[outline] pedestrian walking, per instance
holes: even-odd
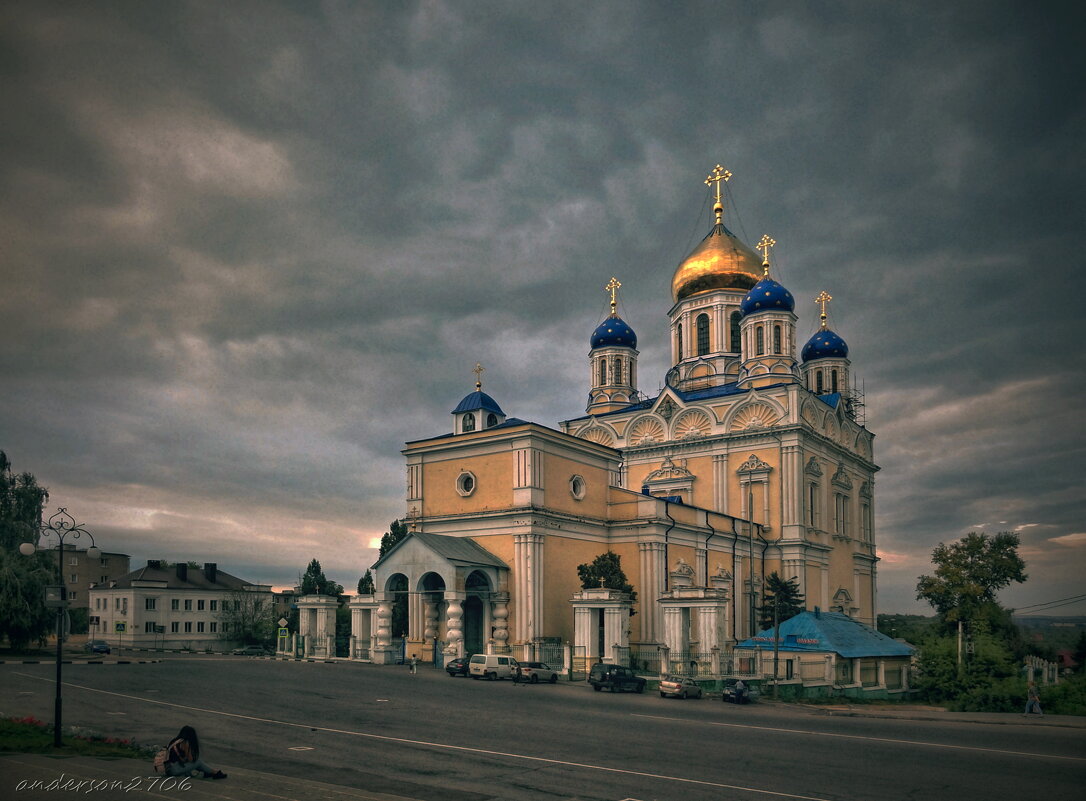
[[[1035,682],[1031,680],[1028,685],[1026,706],[1025,707],[1024,716],[1034,713],[1043,716],[1043,712],[1039,700],[1039,691]]]
[[[418,656],[412,653],[409,664],[409,669],[411,674],[416,674],[417,672]]]
[[[740,705],[744,703],[744,699],[746,695],[746,683],[740,678],[736,683],[735,688],[736,704]]]

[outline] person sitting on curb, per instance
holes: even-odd
[[[202,772],[205,778],[216,779],[226,779],[228,775],[220,770],[214,770],[200,759],[200,751],[197,733],[191,726],[184,726],[170,743],[168,747],[168,758],[166,766],[166,774],[172,776],[190,776],[193,770]]]

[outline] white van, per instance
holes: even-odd
[[[475,654],[469,660],[469,674],[473,679],[486,678],[490,680],[512,678],[519,664],[512,657],[489,654]]]

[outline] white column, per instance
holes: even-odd
[[[462,655],[461,650],[463,638],[462,625],[462,599],[458,597],[453,597],[447,592],[445,596],[446,605],[445,636],[447,644],[446,651]]]
[[[596,610],[592,608],[583,606],[575,606],[574,611],[574,646],[585,648],[586,657],[599,657],[596,651],[596,638],[592,636],[592,628],[593,614]]]
[[[673,652],[686,650],[687,640],[683,628],[683,607],[668,605],[663,609],[663,623],[664,641]]]
[[[496,652],[505,654],[509,638],[508,623],[508,595],[504,593],[492,593],[491,607],[493,619],[493,637],[495,644]]]
[[[376,632],[377,640],[377,646],[381,648],[388,648],[391,644],[391,628],[392,606],[388,599],[384,598],[379,603],[377,611],[377,628]]]
[[[628,609],[624,607],[609,607],[604,609],[604,644],[610,654],[611,646],[618,645],[624,647],[628,645],[628,639],[626,635],[626,627],[629,615]]]
[[[713,471],[712,476],[714,499],[714,509],[724,514],[728,514],[728,495],[727,491],[728,471],[728,453],[715,455],[711,458]]]

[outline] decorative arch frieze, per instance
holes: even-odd
[[[708,436],[712,430],[712,420],[701,410],[688,410],[677,418],[673,426],[673,435],[675,439],[688,439]]]
[[[769,427],[774,425],[780,420],[780,415],[768,404],[764,402],[757,402],[742,406],[733,413],[730,421],[729,430],[736,431]]]
[[[627,444],[632,445],[639,445],[666,441],[666,431],[664,422],[652,414],[638,419],[631,424],[627,437]]]
[[[803,404],[801,411],[801,418],[807,425],[816,430],[821,429],[823,416],[817,409],[813,400],[807,399]]]
[[[613,436],[608,430],[601,426],[597,425],[593,425],[581,430],[578,434],[578,436],[587,440],[601,444],[606,446],[613,447],[615,441]]]

